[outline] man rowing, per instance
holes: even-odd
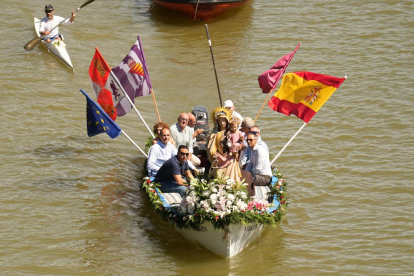
[[[42,36],[44,35],[46,36],[42,39],[46,42],[50,42],[56,39],[61,41],[61,35],[59,34],[58,27],[55,26],[59,25],[63,20],[62,24],[66,25],[71,24],[74,22],[76,15],[76,11],[74,10],[72,11],[72,15],[70,18],[66,19],[60,16],[55,16],[54,13],[54,9],[52,5],[49,4],[45,6],[45,10],[46,16],[41,20],[40,24],[39,31]],[[52,28],[57,27],[54,29]]]

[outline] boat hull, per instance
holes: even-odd
[[[40,43],[43,45],[53,54],[71,68],[73,69],[73,66],[64,42],[55,40],[51,42],[47,43],[43,41]],[[39,31],[40,23],[41,19],[35,18],[34,19],[35,30],[38,37],[40,37],[41,36]]]
[[[227,230],[219,229],[221,230],[214,230],[213,225],[209,222],[205,222],[200,226],[199,231],[188,229],[180,229],[176,227],[176,230],[182,234],[186,238],[197,242],[209,250],[218,255],[230,258],[235,256],[250,244],[256,240],[262,234],[265,229],[264,225],[256,223],[245,224],[230,224]]]
[[[210,19],[218,16],[232,9],[234,9],[244,5],[251,0],[199,0],[198,5],[197,4],[197,0],[155,0],[155,3],[166,8],[179,11],[183,13],[192,18],[202,21]]]

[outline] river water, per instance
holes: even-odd
[[[180,112],[190,111],[192,106],[202,104],[212,111],[219,103],[213,67],[203,22],[195,22],[179,14],[158,7],[148,0],[96,1],[79,11],[74,25],[61,27],[75,69],[73,73],[41,46],[27,53],[22,47],[34,37],[33,17],[43,17],[44,1],[19,1],[3,0],[2,8],[0,73],[2,77],[0,153],[1,180],[0,191],[0,275],[414,275],[414,200],[413,163],[414,148],[412,120],[414,94],[413,71],[414,24],[413,0],[389,0],[337,1],[315,0],[286,2],[255,0],[244,7],[208,22],[218,76],[223,99],[232,99],[240,113],[254,118],[266,97],[258,87],[257,76],[301,42],[301,46],[289,66],[288,72],[309,71],[348,78],[275,162],[289,184],[289,206],[287,215],[278,226],[266,230],[260,239],[233,259],[226,260],[184,239],[166,223],[156,217],[146,198],[139,189],[140,165],[144,158],[123,135],[113,140],[104,134],[89,138],[86,133],[85,98],[77,91],[82,87],[94,98],[88,75],[89,65],[97,46],[111,67],[118,65],[140,34],[162,120],[174,124]],[[257,121],[271,154],[275,156],[302,124],[301,120],[274,112],[266,106]],[[117,119],[118,124],[138,145],[143,146],[149,135],[135,112]],[[136,105],[150,127],[157,121],[152,97],[138,98]],[[58,15],[67,16],[79,3],[57,0],[52,2]]]

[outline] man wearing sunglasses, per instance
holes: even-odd
[[[255,134],[253,135],[257,136],[257,143],[265,149],[267,153],[268,159],[269,157],[269,152],[268,147],[265,142],[261,139],[260,134],[260,130],[258,126],[254,125],[249,130],[248,134]],[[247,146],[244,156],[241,157],[241,160],[242,168],[246,168],[250,160],[251,152],[251,148]]]
[[[252,133],[249,133],[246,140],[248,145],[251,150],[250,160],[246,168],[242,173],[242,177],[244,177],[247,184],[249,184],[247,187],[250,196],[255,196],[255,191],[254,186],[265,186],[269,185],[272,175],[271,167],[268,153],[263,146],[259,145],[258,140],[258,136]]]
[[[183,197],[185,196],[185,192],[186,188],[189,184],[185,178],[183,178],[183,174],[187,178],[192,179],[194,178],[190,170],[187,159],[188,159],[190,153],[188,147],[184,145],[180,145],[178,149],[177,155],[171,158],[164,163],[159,170],[155,177],[154,182],[157,182],[161,184],[161,192],[173,193],[171,192],[179,193]]]
[[[70,18],[66,19],[60,16],[55,16],[54,13],[54,9],[52,5],[49,4],[45,6],[45,12],[46,16],[41,20],[40,24],[39,31],[41,35],[47,35],[42,39],[46,42],[50,42],[56,39],[61,41],[61,37],[58,30],[60,28],[55,26],[59,25],[64,19],[65,21],[61,24],[66,25],[71,24],[75,21],[76,14],[75,10],[72,11],[72,15]],[[57,27],[54,29],[52,28]]]

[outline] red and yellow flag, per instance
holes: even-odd
[[[280,89],[279,89],[268,103],[269,107],[276,111],[289,116],[293,114],[307,123],[311,120],[311,119],[319,110],[322,106],[342,83],[346,78],[338,78],[326,75],[303,71],[305,72],[301,72],[289,73],[284,75]]]
[[[89,68],[89,75],[92,83],[92,87],[96,94],[97,101],[105,112],[109,115],[111,119],[115,121],[117,116],[117,112],[115,107],[117,103],[111,90],[108,90],[106,86],[110,85],[112,79],[110,75],[111,69],[106,62],[98,49],[99,48],[95,48],[96,51]]]

